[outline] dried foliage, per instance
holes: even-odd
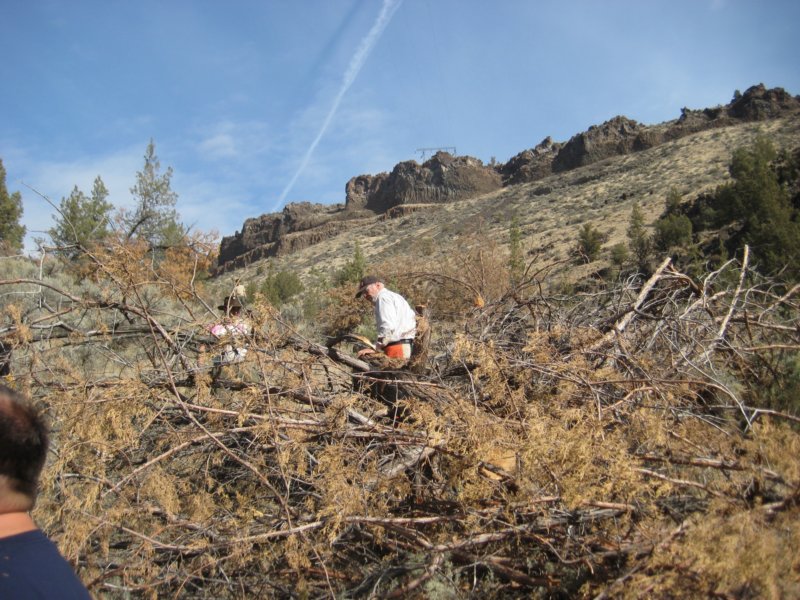
[[[420,376],[404,370],[377,370],[342,349],[329,348],[294,332],[269,304],[258,300],[248,308],[254,331],[244,363],[214,367],[214,343],[205,333],[215,306],[196,283],[191,248],[162,268],[135,242],[121,243],[91,257],[99,277],[76,288],[54,263],[3,262],[1,341],[12,348],[12,385],[34,398],[49,412],[55,442],[35,515],[97,597],[187,598],[392,597],[790,597],[800,595],[800,459],[799,418],[761,403],[789,381],[787,365],[796,364],[800,339],[796,288],[780,289],[750,271],[746,255],[697,281],[663,263],[647,282],[631,278],[595,292],[568,297],[547,292],[547,266],[530,265],[513,290],[502,292],[497,258],[471,253],[459,273],[392,273],[404,287],[430,292],[432,304],[452,308],[447,325],[435,313],[428,370]],[[484,302],[458,304],[453,298],[478,292]]]

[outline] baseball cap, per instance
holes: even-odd
[[[375,283],[383,282],[379,277],[370,275],[362,278],[359,283],[359,287],[355,297],[358,298],[363,295],[366,290],[366,288]]]

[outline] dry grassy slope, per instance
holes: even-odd
[[[331,273],[353,258],[354,244],[357,238],[369,263],[374,264],[395,260],[409,261],[423,255],[435,259],[439,253],[456,253],[460,238],[480,229],[507,247],[510,219],[515,214],[523,231],[525,248],[531,252],[541,251],[543,259],[550,262],[566,257],[575,246],[578,230],[582,223],[589,221],[609,236],[605,249],[625,239],[631,207],[638,201],[650,223],[660,215],[669,188],[677,188],[687,201],[727,180],[729,162],[733,150],[747,144],[759,133],[767,135],[779,147],[800,145],[800,115],[774,121],[751,123],[705,131],[638,153],[617,157],[530,183],[509,187],[471,199],[438,206],[396,219],[374,218],[355,234],[351,231],[285,257],[275,259],[275,268],[293,270],[305,279],[313,267]],[[246,281],[259,278],[256,272],[260,262],[221,276],[216,283],[225,288],[235,279]],[[597,268],[603,262],[571,268],[570,275],[577,278]]]

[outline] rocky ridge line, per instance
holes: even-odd
[[[401,162],[391,172],[352,177],[345,186],[345,204],[325,205],[306,202],[288,204],[280,213],[271,213],[245,220],[241,232],[222,238],[216,274],[234,270],[268,257],[286,255],[375,220],[409,212],[399,207],[405,206],[410,210],[422,210],[426,206],[458,201],[482,195],[504,187],[538,180],[550,175],[567,171],[612,157],[640,151],[704,130],[728,126],[743,122],[773,119],[800,111],[800,96],[793,96],[780,88],[767,89],[762,83],[748,89],[742,94],[736,92],[728,105],[698,110],[682,109],[679,119],[648,127],[621,115],[574,136],[566,142],[554,142],[549,136],[533,148],[517,154],[504,164],[484,165],[479,159],[440,152],[421,165],[413,160]]]

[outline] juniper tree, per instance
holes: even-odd
[[[675,247],[681,248],[689,246],[692,240],[692,222],[686,215],[681,213],[681,195],[675,188],[671,188],[667,195],[664,215],[655,222],[654,227],[653,244],[658,250],[666,252]]]
[[[624,243],[617,243],[611,247],[609,252],[611,263],[619,269],[629,260],[629,251],[627,247]]]
[[[798,188],[800,154],[778,154],[770,140],[761,136],[748,146],[736,149],[733,153],[729,169],[731,181],[718,187],[713,194],[699,197],[692,212],[692,224],[695,230],[725,230],[720,237],[720,257],[736,256],[746,244],[750,247],[757,269],[764,274],[780,276],[785,282],[800,279],[800,216],[798,196],[792,197]]]
[[[600,250],[605,239],[605,236],[593,224],[586,222],[579,231],[578,242],[578,251],[582,258],[586,262],[590,262],[594,260],[598,257]]]
[[[715,203],[719,214],[725,223],[740,223],[738,245],[749,244],[762,271],[767,274],[783,273],[784,277],[794,280],[800,278],[800,226],[797,209],[792,205],[787,188],[780,180],[775,164],[778,155],[772,143],[766,137],[758,137],[751,146],[737,149],[733,154],[729,170],[733,181],[718,188]]]
[[[649,261],[652,249],[652,245],[650,237],[647,232],[644,223],[644,216],[638,203],[634,203],[632,208],[627,231],[629,248],[638,269],[640,273],[646,274],[649,270]]]
[[[522,234],[518,218],[513,216],[509,230],[509,257],[508,264],[510,283],[513,288],[519,284],[524,274],[525,268],[525,263],[523,253]]]
[[[275,273],[273,263],[269,261],[267,275],[262,281],[260,285],[256,285],[253,281],[248,286],[247,297],[252,300],[256,292],[260,292],[273,306],[280,306],[304,290],[303,285],[298,275],[292,271],[281,270]]]
[[[353,259],[344,265],[342,269],[337,272],[335,279],[337,284],[341,285],[347,283],[357,283],[360,279],[364,277],[366,269],[366,260],[357,240],[354,247]]]
[[[144,239],[153,247],[165,246],[174,241],[179,232],[184,233],[178,221],[178,214],[175,208],[178,196],[171,188],[172,168],[168,167],[164,173],[160,172],[160,161],[156,155],[154,142],[151,140],[147,146],[143,170],[136,173],[136,184],[129,190],[136,201],[136,207],[130,212],[122,214],[122,222],[126,230],[127,237]]]
[[[76,185],[68,198],[62,198],[59,214],[54,216],[55,226],[48,232],[54,244],[62,248],[65,255],[75,258],[80,252],[80,248],[84,248],[107,237],[109,233],[109,217],[114,205],[107,201],[108,190],[99,175],[94,182],[91,196],[87,197]]]
[[[4,255],[15,254],[22,250],[26,228],[19,222],[23,212],[21,194],[17,191],[9,195],[6,185],[6,171],[0,158],[0,254]]]

